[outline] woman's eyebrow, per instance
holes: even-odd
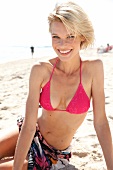
[[[51,34],[53,35],[57,35],[59,34],[53,33]]]
[[[71,33],[69,34],[65,35],[67,36],[74,35]],[[52,33],[52,35],[59,35],[56,33]]]

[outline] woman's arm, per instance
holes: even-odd
[[[103,151],[104,156],[108,170],[113,170],[113,154],[112,139],[110,129],[106,115],[105,110],[105,103],[104,86],[104,76],[103,65],[101,61],[99,60],[95,60],[97,61],[94,61],[93,65],[92,65],[94,69],[93,72],[92,90],[92,99],[93,103],[94,117],[94,125],[97,135],[99,141]]]
[[[19,136],[15,153],[14,160],[14,165],[13,170],[21,170],[25,159],[26,159],[27,154],[31,144],[33,138],[36,130],[36,125],[38,109],[39,100],[41,84],[42,82],[42,78],[41,73],[42,75],[40,68],[42,66],[38,65],[36,65],[32,67],[29,83],[29,93],[28,98],[26,104],[26,110],[25,119]]]

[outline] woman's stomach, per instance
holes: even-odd
[[[83,121],[86,115],[87,114],[79,115],[74,115],[67,113],[69,112],[63,111],[65,112],[51,111],[47,111],[42,109],[42,113],[41,111],[38,119],[38,123],[40,130],[41,133],[44,138],[48,144],[52,146],[57,149],[62,150],[66,149],[70,144],[76,131]]]

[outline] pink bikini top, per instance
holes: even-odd
[[[54,70],[56,67],[57,61],[59,60],[57,60],[54,66],[49,80],[42,89],[41,93],[40,94],[40,103],[43,108],[50,111],[66,111],[72,114],[81,114],[87,112],[90,106],[90,100],[85,91],[81,82],[81,74],[82,60],[80,63],[80,82],[76,92],[75,91],[74,97],[73,97],[68,105],[65,110],[62,110],[55,108],[52,107],[50,99],[50,83],[52,76],[54,72]]]

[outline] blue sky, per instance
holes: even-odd
[[[0,45],[18,45],[27,46],[32,45],[36,46],[41,45],[50,45],[50,36],[48,30],[48,28],[47,17],[49,13],[54,7],[55,3],[61,1],[61,0],[39,0],[41,1],[35,0],[0,0]],[[113,44],[113,26],[112,22],[113,14],[113,0],[73,0],[83,7],[84,10],[86,11],[90,18],[93,24],[95,30],[96,42],[99,45],[108,43]]]

